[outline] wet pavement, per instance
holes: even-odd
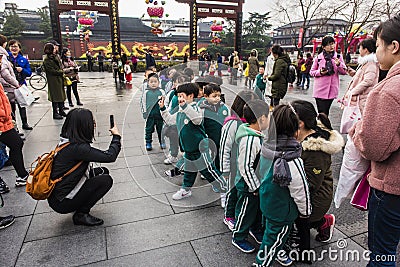
[[[212,192],[211,188],[200,179],[196,182],[193,197],[177,202],[171,199],[172,194],[179,189],[182,177],[168,178],[162,173],[171,167],[163,164],[166,152],[160,149],[157,142],[153,142],[154,150],[147,154],[144,145],[144,121],[141,116],[139,104],[141,93],[139,89],[143,78],[143,73],[134,74],[134,85],[115,85],[111,73],[81,73],[81,79],[83,83],[79,84],[79,91],[84,107],[92,110],[96,117],[97,133],[93,146],[106,149],[111,139],[108,131],[109,115],[114,114],[115,120],[123,135],[123,149],[115,163],[101,165],[108,167],[114,180],[113,189],[93,208],[92,214],[105,220],[105,225],[92,228],[72,225],[71,214],[63,215],[53,212],[45,201],[34,201],[25,192],[25,188],[14,188],[15,173],[12,167],[5,167],[1,172],[1,176],[11,188],[11,192],[4,195],[5,207],[0,210],[0,215],[14,214],[17,218],[13,225],[0,231],[0,266],[79,266],[83,265],[98,266],[251,266],[256,254],[246,255],[240,252],[230,244],[231,233],[222,222],[223,212],[219,202],[219,195]],[[318,255],[329,250],[336,250],[337,259],[325,256],[313,266],[366,266],[366,261],[362,259],[362,254],[367,247],[367,213],[353,208],[346,202],[339,209],[331,208],[336,217],[336,228],[332,240],[327,244],[312,242],[313,247]],[[41,154],[54,148],[57,143],[63,121],[56,121],[52,119],[51,107],[45,91],[35,91],[34,94],[41,97],[38,102],[29,107],[28,120],[35,130],[26,132],[26,141],[24,147],[25,166],[27,167]],[[238,81],[238,86],[230,85],[225,76],[223,90],[229,105],[238,91],[243,87],[244,79]],[[295,89],[289,91],[285,100],[302,99],[312,101],[312,89],[307,91]],[[338,129],[341,115],[338,105],[334,104],[331,111],[331,118],[334,128]],[[336,185],[342,157],[341,153],[334,156],[332,166]],[[360,261],[353,261],[346,251],[356,250],[360,256]],[[341,77],[341,96],[349,80],[349,77]],[[317,233],[312,232],[312,238]]]

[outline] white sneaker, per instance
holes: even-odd
[[[165,160],[164,159],[164,164],[169,165],[170,165],[177,162],[178,160],[178,158],[176,157],[174,157],[170,155],[169,154]]]
[[[172,197],[173,200],[180,200],[184,198],[190,197],[192,194],[191,190],[186,190],[183,188],[180,189],[180,190],[175,193]]]
[[[225,208],[226,202],[226,193],[222,193],[220,194],[221,202],[221,207],[224,208]]]

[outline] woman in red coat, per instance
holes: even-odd
[[[28,177],[28,173],[24,166],[24,161],[22,152],[23,142],[21,138],[15,129],[12,120],[10,103],[5,93],[2,85],[0,83],[0,142],[4,143],[10,149],[9,154],[9,159],[14,167],[16,171],[18,176],[15,185],[18,186],[25,186]],[[0,187],[4,189],[4,193],[8,192],[9,190],[6,184],[0,179]]]

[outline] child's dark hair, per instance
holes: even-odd
[[[247,123],[252,124],[257,123],[257,120],[264,115],[268,118],[269,112],[269,108],[266,102],[258,99],[254,100],[252,100],[245,104],[243,110],[243,116],[246,120]]]
[[[154,78],[153,77],[157,79],[158,81],[159,77],[157,73],[150,73],[148,76],[148,81],[150,78]]]
[[[361,46],[365,49],[367,49],[369,53],[375,53],[376,51],[376,40],[372,38],[368,38],[366,39],[365,39],[361,42],[359,46],[361,47]]]
[[[300,120],[304,123],[304,127],[308,130],[318,130],[317,122],[317,118],[327,129],[331,130],[333,129],[330,121],[328,117],[323,113],[319,113],[318,115],[312,103],[304,100],[296,100],[291,103],[297,114],[299,119]]]
[[[189,68],[185,68],[183,71],[184,75],[191,77],[194,76],[194,72],[193,69]]]
[[[208,96],[215,92],[221,92],[221,90],[220,86],[214,83],[210,83],[205,86],[204,87],[204,95]]]
[[[294,137],[299,128],[299,120],[297,115],[296,114],[289,105],[279,105],[274,108],[273,115],[275,126],[276,132],[276,136],[283,135],[290,137]]]
[[[180,72],[175,72],[171,78],[171,79],[174,83],[178,78],[179,77],[184,75]]]
[[[258,99],[258,96],[251,90],[242,90],[244,91],[240,91],[233,101],[231,108],[231,113],[232,113],[236,114],[239,118],[243,118],[243,109],[246,103],[247,103],[252,100]]]
[[[94,134],[95,124],[93,115],[91,111],[87,109],[83,108],[76,108],[68,112],[65,122],[62,127],[61,133],[61,137],[67,138],[72,143],[92,143],[94,138]]]
[[[180,75],[176,78],[175,82],[176,82],[180,84],[185,83],[189,83],[191,80],[189,76],[184,75]]]
[[[193,94],[195,99],[196,98],[198,97],[199,90],[199,86],[195,83],[183,83],[185,84],[180,84],[177,89],[176,93],[184,93],[188,96],[192,94]]]

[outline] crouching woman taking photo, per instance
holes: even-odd
[[[103,220],[90,215],[90,210],[112,187],[113,181],[107,168],[103,167],[93,168],[91,162],[108,163],[113,162],[116,160],[121,149],[121,136],[116,126],[111,129],[112,139],[108,149],[104,151],[91,147],[95,131],[95,123],[93,115],[90,110],[82,108],[70,110],[62,127],[59,146],[69,143],[57,153],[54,159],[51,176],[52,180],[58,179],[75,167],[76,169],[56,183],[55,187],[48,199],[49,206],[55,211],[62,214],[74,212],[73,219],[73,223],[76,225],[94,226],[103,224]]]

